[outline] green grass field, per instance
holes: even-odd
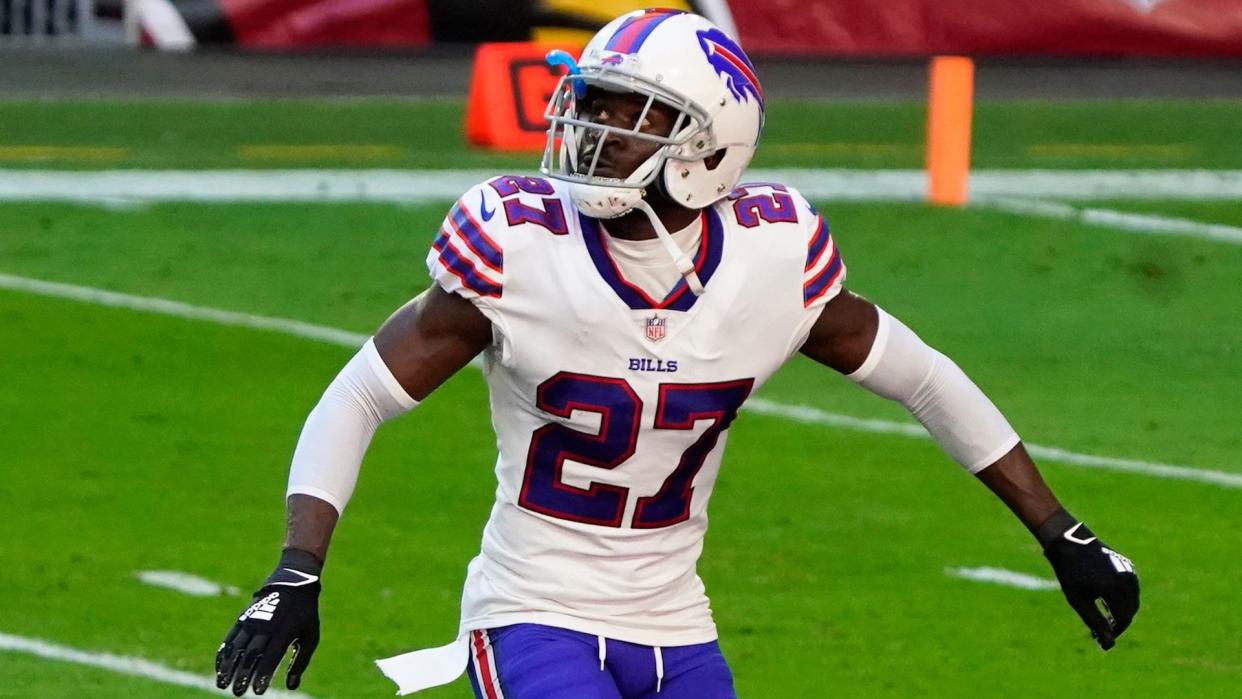
[[[1050,578],[1052,574],[1025,529],[929,441],[810,425],[750,413],[736,422],[711,510],[712,526],[701,568],[742,697],[1235,697],[1242,678],[1242,644],[1233,603],[1242,579],[1237,557],[1242,490],[1047,462],[1043,472],[1065,503],[1137,564],[1143,583],[1143,611],[1112,653],[1100,653],[1057,591],[1030,591],[951,578],[945,567],[993,566]],[[280,546],[286,467],[304,416],[351,350],[287,335],[0,290],[0,434],[0,562],[0,632],[88,650],[137,657],[207,678],[213,655],[244,597],[195,598],[138,583],[136,570],[177,569],[249,591],[267,574]],[[1242,246],[1183,237],[1144,235],[980,209],[935,209],[915,204],[822,204],[850,270],[850,286],[888,308],[964,366],[1029,441],[1079,452],[1242,473],[1237,415],[1242,388]],[[0,272],[368,332],[428,283],[423,256],[446,205],[165,204],[122,209],[27,202],[0,204]],[[370,664],[374,658],[447,642],[455,631],[460,587],[492,500],[494,448],[483,381],[466,369],[410,415],[380,430],[326,569],[322,644],[302,688],[315,697],[389,696],[393,688]],[[460,104],[434,103],[172,104],[0,103],[0,168],[407,167],[530,167],[530,158],[469,152],[459,143]],[[1242,119],[1242,103],[980,104],[977,163],[992,167],[1242,168],[1242,147],[1220,130]],[[771,145],[805,144],[763,156],[763,166],[917,167],[920,111],[915,105],[778,105],[769,114]],[[205,692],[0,649],[0,697],[193,697]],[[821,368],[799,359],[768,383],[763,398],[861,417],[902,420],[903,412]],[[1238,202],[1115,202],[1108,207],[1242,226]],[[310,150],[294,161],[246,160],[240,147],[352,144],[397,146],[381,158]],[[469,697],[466,681],[419,696]],[[1039,149],[1040,144],[1124,145],[1129,148]]]
[[[538,161],[529,154],[500,154],[466,148],[462,134],[462,105],[454,101],[236,101],[213,103],[143,101],[110,103],[0,102],[0,168],[287,168],[291,167],[504,168],[532,169]],[[979,103],[975,117],[973,163],[979,168],[1237,168],[1242,161],[1242,140],[1230,136],[1242,121],[1241,101],[1019,102]],[[925,106],[918,102],[827,103],[807,101],[775,101],[768,110],[763,146],[755,159],[755,167],[922,167]]]

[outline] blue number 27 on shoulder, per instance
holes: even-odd
[[[535,224],[556,235],[566,235],[568,231],[564,210],[560,201],[554,197],[555,191],[553,186],[548,180],[534,177],[502,176],[492,179],[488,183],[502,199],[508,225],[515,226],[526,223]],[[542,207],[524,203],[517,198],[519,192],[542,197],[540,203]]]
[[[552,422],[536,430],[532,436],[519,503],[524,508],[561,519],[610,527],[621,527],[629,495],[628,488],[593,482],[586,488],[573,487],[562,480],[563,463],[569,460],[608,470],[619,467],[635,453],[640,430],[643,402],[625,379],[561,372],[542,383],[537,390],[537,406],[543,411],[567,419],[575,409],[600,414],[600,429],[595,435]],[[674,525],[689,518],[694,478],[752,390],[754,379],[697,384],[664,384],[660,386],[654,429],[691,430],[697,420],[712,420],[712,424],[682,454],[678,464],[655,495],[638,498],[631,524],[632,528],[656,528]]]

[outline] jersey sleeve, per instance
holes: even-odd
[[[801,272],[798,282],[799,296],[792,302],[802,304],[796,309],[786,356],[792,356],[805,342],[827,303],[841,293],[846,275],[846,269],[840,251],[837,247],[825,218],[797,192],[790,188],[789,193],[794,199],[800,231],[791,244],[797,247],[789,253],[797,258],[791,261],[795,267],[788,272],[794,274]]]
[[[846,276],[846,270],[840,251],[836,245],[826,220],[816,209],[799,194],[795,194],[795,198],[801,214],[806,217],[808,233],[806,239],[806,256],[802,279],[802,299],[804,308],[811,309],[821,307],[841,292]]]
[[[504,250],[500,241],[503,237],[496,228],[489,229],[487,223],[494,216],[499,205],[496,195],[483,185],[477,185],[471,189],[452,206],[440,227],[427,257],[427,265],[432,279],[447,292],[457,294],[472,301],[488,314],[503,297],[505,277]]]

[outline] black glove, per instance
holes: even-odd
[[[319,578],[323,564],[313,554],[297,549],[285,549],[276,569],[259,590],[255,592],[250,606],[243,612],[218,649],[215,662],[218,689],[226,689],[231,683],[234,696],[241,697],[252,684],[256,695],[264,694],[273,675],[291,643],[295,649],[287,672],[286,685],[290,690],[296,689],[319,641],[318,599],[321,588]]]
[[[1102,649],[1108,651],[1130,624],[1139,607],[1139,581],[1130,560],[1105,545],[1085,526],[1064,510],[1060,510],[1039,527],[1036,534],[1070,605],[1083,620]]]

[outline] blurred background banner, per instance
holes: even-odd
[[[662,4],[701,13],[737,34],[752,53],[795,56],[916,56],[948,53],[1021,55],[1217,57],[1242,55],[1242,3],[1237,0],[1045,0],[1036,4],[959,0],[892,0],[882,3],[864,3],[853,0],[673,0]],[[143,41],[163,48],[182,49],[198,44],[221,44],[264,49],[301,49],[327,47],[422,48],[435,44],[530,40],[581,44],[611,17],[652,3],[621,0],[347,0],[132,0],[128,8],[138,15]],[[25,0],[33,5],[47,6],[50,0]]]
[[[994,54],[1176,56],[1242,56],[1242,3],[1237,0],[1043,0],[1033,3],[995,2],[988,0],[888,0],[879,4],[849,0],[768,0],[763,2],[734,0],[730,4],[744,45],[754,53],[815,56],[842,55],[903,56],[947,53]]]
[[[650,2],[626,0],[368,0],[361,2],[353,0],[134,0],[133,8],[140,17],[144,42],[177,50],[195,44],[226,44],[265,49],[297,49],[331,47],[389,48],[423,48],[436,43],[470,43],[516,41],[582,44],[610,19],[625,12],[650,6]],[[668,0],[662,5],[697,12],[732,30],[728,6],[723,0],[699,2]]]
[[[0,0],[0,46],[9,43],[43,43],[53,41],[111,44],[122,43],[127,39],[123,21],[127,15],[135,24],[130,43],[137,37],[135,4],[130,0]]]
[[[701,13],[739,37],[750,53],[773,56],[874,57],[924,56],[938,54],[1181,57],[1242,57],[1242,3],[1237,0],[1046,0],[1031,4],[962,0],[889,0],[881,4],[849,0],[667,0],[658,4]],[[434,45],[510,41],[533,41],[580,45],[613,16],[654,3],[635,0],[0,0],[0,37],[34,42],[139,43],[170,50],[185,50],[201,44],[271,50],[302,50],[322,48],[423,49]]]

